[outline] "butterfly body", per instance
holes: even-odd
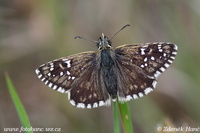
[[[99,106],[110,105],[112,99],[114,102],[117,98],[121,102],[142,97],[152,91],[156,87],[157,81],[157,77],[168,68],[175,58],[178,49],[176,45],[171,43],[161,42],[148,43],[140,44],[134,44],[124,45],[120,46],[115,49],[111,47],[111,43],[110,39],[102,34],[97,44],[98,52],[85,52],[58,59],[55,60],[42,65],[36,70],[38,77],[47,85],[51,88],[60,92],[64,93],[68,93],[68,98],[71,104],[79,108],[95,108]]]
[[[116,99],[117,95],[117,78],[116,67],[116,63],[115,59],[112,58],[111,54],[114,54],[112,50],[108,49],[109,50],[102,50],[101,53],[101,61],[100,65],[101,63],[100,69],[104,82],[106,89],[111,97],[112,99]]]

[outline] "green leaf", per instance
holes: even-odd
[[[122,124],[124,129],[124,133],[134,133],[134,130],[133,129],[131,117],[129,107],[127,102],[123,103],[119,103],[118,101],[118,104],[119,108],[122,121]]]
[[[30,129],[25,132],[28,133],[33,133],[31,129],[32,129],[31,125],[29,121],[29,119],[24,108],[18,95],[15,88],[14,89],[14,85],[13,85],[11,80],[7,72],[5,72],[5,75],[6,81],[9,91],[10,94],[13,102],[17,111],[20,121],[23,127],[23,128]]]

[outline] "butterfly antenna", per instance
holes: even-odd
[[[75,39],[77,39],[77,38],[86,40],[92,42],[96,43],[99,42],[91,39],[90,39],[80,36],[75,36],[74,40]]]
[[[132,26],[129,24],[127,24],[124,26],[119,30],[110,38],[108,39],[110,40],[122,30],[128,26]]]

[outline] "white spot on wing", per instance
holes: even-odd
[[[62,93],[66,92],[65,91],[62,87],[60,87],[56,90]]]
[[[44,83],[47,85],[49,81],[48,80]]]
[[[56,84],[55,86],[54,84],[53,89],[56,90],[58,86]]]
[[[176,58],[173,56],[169,57],[174,60]]]
[[[151,60],[155,60],[156,59],[152,56],[151,55]]]
[[[91,104],[88,104],[87,107],[89,109],[91,109]]]
[[[56,90],[60,92],[62,91],[62,88],[60,87]]]
[[[163,49],[159,49],[159,52],[163,52]]]
[[[81,103],[78,103],[76,107],[79,108],[85,108],[85,104]]]
[[[43,81],[46,79],[44,78],[42,79],[40,80]]]
[[[144,50],[146,49],[142,48],[141,49],[141,55],[144,55],[145,54]]]
[[[54,83],[49,83],[48,87],[49,86],[51,88],[53,84]]]
[[[68,100],[70,100],[70,95],[71,95],[69,91],[68,93]]]
[[[64,62],[66,63],[68,68],[72,67],[71,66],[70,60],[68,60]]]
[[[165,68],[161,67],[160,69],[163,73],[165,70]]]
[[[178,53],[176,52],[172,52],[172,54],[176,55]]]
[[[62,72],[60,72],[60,76],[63,76],[64,73]]]
[[[155,77],[153,76],[148,76],[147,74],[147,77],[151,79],[155,79]]]
[[[155,88],[157,84],[157,81],[155,79],[152,84],[153,88]]]
[[[168,63],[165,63],[164,65],[167,69],[170,65]]]
[[[169,64],[170,63],[174,62],[172,60],[168,60]]]
[[[159,43],[158,48],[159,49],[161,49],[161,44],[163,43]]]
[[[157,78],[161,73],[158,71],[156,71],[157,72],[153,75]]]
[[[42,74],[41,74],[37,77],[40,78],[42,77]]]
[[[174,44],[175,47],[174,48],[175,50],[179,50],[178,49],[177,45]]]
[[[94,104],[93,102],[93,108],[99,107],[97,106],[99,105],[95,102]]]
[[[104,106],[105,105],[104,101],[99,101],[99,106]]]
[[[145,89],[144,92],[146,95],[152,91],[153,91],[153,89],[149,87]]]
[[[133,98],[129,95],[126,96],[126,101],[128,101],[132,99]]]
[[[40,72],[37,68],[35,71],[36,74],[39,74]]]
[[[147,56],[145,59],[144,57],[144,62],[148,61],[147,60]]]
[[[138,97],[143,97],[144,96],[143,93],[140,92],[138,95],[140,96]]]
[[[70,102],[74,107],[76,105],[74,100],[70,100]]]
[[[135,94],[133,94],[133,98],[136,99],[138,99],[138,96]]]
[[[70,75],[70,73],[71,72],[67,71],[67,75]]]

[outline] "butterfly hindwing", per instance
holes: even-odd
[[[146,75],[145,75],[140,71],[134,69],[135,66],[134,65],[130,65],[124,64],[120,66],[121,68],[119,71],[120,78],[118,81],[120,85],[120,86],[118,89],[119,93],[118,94],[119,98],[118,96],[119,101],[128,101],[132,99],[136,99],[143,96],[145,94],[147,94],[153,90],[153,88],[155,88],[157,82],[156,81],[154,78],[150,78]]]
[[[69,95],[68,97],[71,103],[72,104],[79,108],[95,108],[100,106],[109,105],[110,105],[110,99],[108,94],[103,83],[102,82],[101,76],[99,72],[96,68],[97,67],[95,63],[87,72],[86,72],[82,74],[77,82],[72,88],[70,92],[68,93]]]

